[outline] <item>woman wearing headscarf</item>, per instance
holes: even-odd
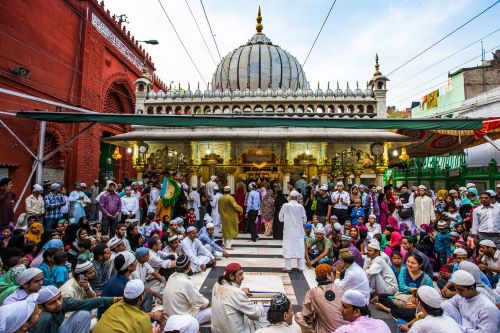
[[[288,202],[288,201],[282,191],[283,190],[277,190],[277,194],[275,199],[274,202],[274,209],[273,230],[273,239],[277,239],[279,240],[283,239],[283,228],[284,224],[279,221],[279,213],[283,205]]]
[[[403,238],[403,237],[399,232],[395,231],[391,233],[391,239],[389,243],[389,246],[386,247],[384,251],[389,257],[393,251],[396,251],[402,254],[403,258],[406,256],[406,250],[401,246]]]
[[[65,238],[64,236],[63,241],[65,245],[69,245],[73,243],[77,237],[77,231],[78,233],[79,229],[83,229],[86,230],[88,235],[92,234],[91,233],[91,228],[89,222],[89,220],[85,217],[81,217],[78,221],[77,223],[70,224],[67,228],[65,234]]]
[[[274,202],[273,191],[269,190],[264,197],[262,204],[261,211],[262,209],[262,217],[265,227],[265,236],[271,236],[271,235],[273,231],[274,209]]]
[[[33,260],[30,265],[30,267],[35,267],[37,268],[42,264],[43,260],[43,254],[47,249],[52,248],[56,248],[62,251],[64,250],[64,246],[63,242],[59,239],[52,239],[45,243],[40,252]]]
[[[388,209],[388,214],[390,215],[394,214],[396,207],[396,198],[394,195],[393,190],[391,185],[385,185],[384,187],[384,191]]]
[[[16,290],[20,287],[19,286],[16,281],[16,279],[20,273],[28,268],[23,264],[21,264],[13,267],[9,270],[2,276],[0,276],[0,304],[2,304],[4,300]]]
[[[41,223],[37,221],[32,223],[28,226],[28,231],[25,236],[25,240],[30,240],[34,242],[38,245],[40,242],[42,238],[43,231],[43,227]]]

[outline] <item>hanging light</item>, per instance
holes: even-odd
[[[116,160],[121,159],[122,157],[121,153],[120,155],[119,147],[117,146],[114,151],[112,155],[112,158]]]
[[[126,152],[129,154],[132,154],[133,150],[133,148],[132,147],[128,147]]]
[[[406,151],[406,149],[404,146],[401,150],[401,154],[399,158],[400,160],[405,161],[409,159],[410,158]]]
[[[311,153],[312,152],[308,149],[306,149],[305,153],[307,154],[305,155],[310,155]]]
[[[394,149],[392,153],[393,156],[396,157],[398,156],[398,150],[396,149]]]
[[[112,159],[108,157],[106,160],[107,165],[111,165],[112,163]]]
[[[206,150],[206,154],[208,155],[212,154],[212,149],[211,151],[209,143]]]

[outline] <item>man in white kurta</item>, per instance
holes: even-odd
[[[212,254],[201,242],[197,237],[197,232],[195,226],[190,226],[187,230],[187,236],[181,242],[181,252],[185,254],[189,258],[191,271],[195,273],[206,270],[207,265],[215,263],[215,258]]]
[[[189,204],[189,208],[193,208],[196,219],[196,221],[200,221],[200,210],[201,202],[200,195],[197,190],[197,186],[192,186],[192,191],[189,192],[189,196],[188,198]]]
[[[447,315],[454,319],[458,324],[463,332],[476,332],[480,333],[493,332],[500,332],[500,312],[494,303],[485,295],[476,291],[476,283],[473,275],[466,271],[458,269],[452,276],[453,284],[458,293],[450,299],[441,303],[441,307]]]
[[[355,260],[353,255],[348,248],[340,249],[339,259],[336,264],[336,267],[334,284],[340,285],[345,290],[356,290],[362,293],[365,298],[367,305],[370,299],[370,289],[368,279],[366,274],[364,270],[354,262]],[[344,271],[344,278],[340,279],[342,271]]]
[[[423,224],[429,224],[436,220],[432,198],[426,195],[427,188],[421,184],[418,188],[418,196],[414,199],[414,203],[413,208],[415,220],[415,226],[419,227]]]
[[[294,190],[290,193],[290,202],[284,204],[279,213],[279,220],[284,223],[283,234],[283,255],[285,259],[285,271],[291,271],[292,267],[291,259],[296,258],[298,262],[298,269],[302,271],[305,267],[305,249],[304,238],[305,234],[303,225],[307,223],[307,216],[304,208],[297,200],[300,194]]]
[[[211,198],[210,203],[212,207],[211,218],[212,216],[213,223],[215,227],[215,237],[220,236],[221,232],[221,219],[219,211],[218,206],[219,199],[223,196],[220,192],[218,186],[216,186],[212,189],[214,190],[214,194]]]
[[[394,295],[398,290],[398,284],[397,279],[393,271],[389,265],[380,254],[380,245],[378,241],[374,240],[367,245],[367,258],[364,262],[364,266],[363,268],[367,275],[371,292],[374,291],[377,295],[386,294]]]
[[[176,265],[176,272],[170,276],[166,284],[163,294],[163,309],[168,316],[177,315],[183,315],[187,314],[196,318],[200,324],[206,322],[210,321],[211,315],[211,310],[209,307],[209,300],[202,295],[192,281],[188,278],[187,274],[189,271],[189,258],[185,255],[181,255],[177,258]]]

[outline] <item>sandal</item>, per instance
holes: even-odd
[[[291,270],[288,270],[284,268],[282,268],[282,271],[286,273],[291,273]]]

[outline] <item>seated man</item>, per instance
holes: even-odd
[[[387,294],[394,295],[398,290],[398,284],[397,279],[392,269],[380,255],[380,245],[378,241],[372,240],[367,247],[367,259],[364,264],[363,268],[367,275],[371,292],[377,294]]]
[[[477,259],[480,264],[479,265],[482,272],[485,273],[491,284],[494,289],[499,281],[500,275],[500,250],[497,249],[495,243],[488,239],[483,239],[479,244],[479,255]]]
[[[316,280],[319,285],[308,290],[305,296],[302,308],[302,312],[298,312],[295,316],[295,321],[301,328],[303,332],[331,332],[343,325],[349,322],[342,320],[341,303],[341,298],[344,292],[343,288],[332,283],[333,277],[332,267],[328,264],[320,264],[315,267]]]
[[[355,259],[349,249],[345,248],[340,250],[339,260],[337,261],[336,266],[335,279],[334,283],[341,286],[346,291],[351,289],[356,290],[360,292],[364,295],[366,302],[365,304],[368,304],[370,296],[370,289],[367,276],[363,269],[355,263]],[[341,278],[342,272],[344,272],[344,276],[342,280]]]
[[[254,333],[265,333],[288,332],[292,333],[297,332],[295,328],[291,327],[293,320],[293,308],[291,302],[285,294],[279,292],[272,297],[269,308],[267,314],[267,319],[269,323],[269,327],[259,329]]]
[[[332,263],[334,257],[333,250],[333,246],[330,240],[325,237],[325,231],[324,227],[320,224],[315,228],[313,230],[315,235],[315,239],[311,240],[310,245],[306,249],[305,253],[306,261],[306,265],[310,268],[315,267],[319,264],[326,263]],[[317,249],[317,255],[312,254],[308,251],[315,245]]]
[[[90,261],[78,263],[76,267],[72,278],[71,278],[65,283],[60,287],[62,297],[67,298],[72,298],[78,300],[82,300],[86,298],[92,298],[96,297],[96,293],[91,289],[89,282],[95,278],[95,269]]]
[[[162,245],[161,238],[155,236],[150,239],[148,243],[149,249],[149,260],[148,262],[154,270],[164,276],[168,276],[170,272],[175,266],[175,255],[166,253],[161,251]],[[151,287],[158,292],[161,289],[159,284],[155,281]]]
[[[196,227],[192,226],[187,229],[187,237],[184,238],[181,243],[181,252],[185,254],[189,259],[191,271],[192,273],[196,273],[201,271],[205,271],[207,267],[212,267],[215,263],[215,257],[204,247],[199,239],[197,239],[197,232]]]
[[[146,290],[150,289],[149,290],[154,297],[161,298],[160,290],[161,286],[166,284],[166,279],[160,273],[156,272],[152,266],[148,262],[150,258],[150,254],[148,249],[144,247],[141,247],[135,250],[135,257],[137,261],[137,268],[130,276],[131,279],[140,279],[145,285]]]
[[[121,223],[118,223],[115,230],[115,236],[112,238],[111,238],[109,242],[111,242],[118,239],[123,241],[126,250],[129,251],[131,250],[130,244],[127,238],[126,237],[126,232],[127,228],[125,224]]]
[[[11,303],[0,307],[0,332],[12,333],[17,332],[31,332],[31,328],[38,322],[41,310],[37,303],[38,294],[34,293],[28,296],[23,300]]]
[[[346,290],[341,299],[342,305],[342,311],[343,319],[351,323],[342,326],[333,332],[336,333],[358,333],[362,332],[383,333],[390,333],[391,331],[387,324],[383,320],[371,318],[371,313],[368,307],[365,296],[360,292],[356,290]]]
[[[120,300],[120,298],[103,297],[78,300],[73,298],[64,298],[60,290],[53,286],[49,286],[41,288],[37,301],[41,308],[42,312],[39,320],[33,328],[29,330],[30,333],[61,332],[59,333],[82,332],[89,332],[91,325],[91,311],[101,306],[108,306]],[[73,313],[65,319],[67,312]]]
[[[364,261],[363,257],[360,252],[354,244],[353,245],[352,239],[350,235],[343,234],[341,237],[341,247],[342,249],[347,248],[351,252],[355,259],[355,263],[360,267],[363,267]],[[349,231],[349,227],[348,229],[344,223],[344,229]]]
[[[30,294],[37,293],[41,289],[43,282],[43,278],[44,278],[42,270],[35,268],[28,268],[19,274],[16,279],[16,282],[20,287],[11,294],[3,301],[2,305],[5,305],[17,302],[26,299]]]
[[[207,322],[211,320],[211,309],[209,306],[210,301],[201,295],[198,289],[188,277],[187,274],[190,269],[190,261],[188,256],[181,254],[177,259],[176,272],[170,276],[166,284],[163,294],[163,307],[164,311],[168,316],[188,314],[196,318],[200,324]]]
[[[207,223],[205,227],[201,228],[199,233],[198,238],[201,242],[212,254],[216,259],[220,259],[223,257],[228,258],[229,256],[225,249],[218,245],[214,239],[215,225],[212,223]]]
[[[111,250],[107,245],[103,243],[99,243],[93,250],[94,258],[92,262],[95,272],[95,278],[92,280],[90,280],[90,284],[93,290],[99,295],[101,292],[103,287],[110,277],[111,269],[111,265],[114,263],[110,260],[112,254]]]
[[[498,328],[500,324],[500,312],[492,301],[482,293],[479,293],[476,288],[476,282],[472,274],[466,271],[458,269],[452,276],[453,284],[458,293],[450,299],[443,302],[441,306],[445,313],[456,321],[463,332],[498,332]]]
[[[123,294],[123,300],[111,305],[98,322],[92,333],[107,333],[130,332],[147,332],[158,333],[162,332],[162,326],[165,321],[165,317],[161,311],[156,311],[151,316],[143,312],[140,307],[144,300],[144,285],[141,280],[135,279],[127,282]],[[151,326],[151,319],[155,320],[159,324]]]

